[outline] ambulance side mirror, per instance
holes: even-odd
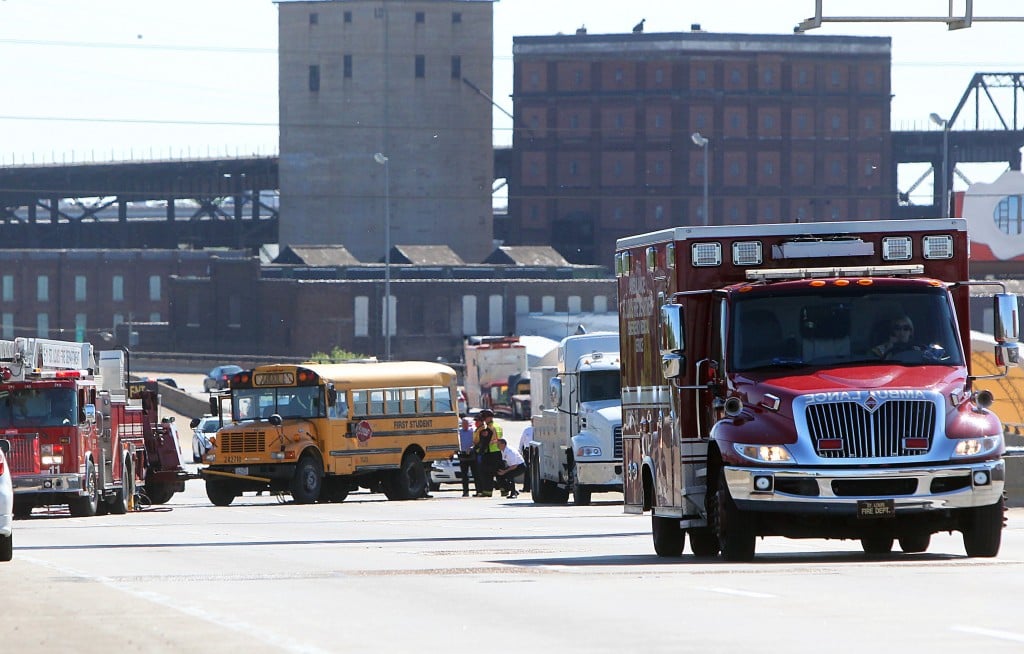
[[[1002,293],[994,294],[994,337],[997,343],[1014,343],[1018,342],[1019,332],[1018,303],[1016,294]]]
[[[664,304],[660,310],[660,350],[663,374],[666,379],[676,379],[682,376],[685,363],[685,335],[683,325],[684,312],[681,304]]]

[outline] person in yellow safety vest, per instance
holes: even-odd
[[[480,473],[480,482],[477,486],[478,490],[476,496],[492,497],[496,472],[501,465],[501,454],[496,441],[502,436],[501,427],[493,424],[494,414],[490,409],[483,409],[477,415],[482,422],[476,433],[476,450],[479,456],[478,469]]]

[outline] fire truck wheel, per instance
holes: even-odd
[[[206,480],[206,493],[209,500],[216,506],[229,506],[237,495],[227,484]]]
[[[96,468],[93,462],[89,460],[86,467],[85,483],[88,495],[73,497],[69,502],[69,510],[72,517],[91,517],[96,515],[98,510],[100,501]]]
[[[323,478],[323,468],[318,458],[307,455],[300,458],[290,483],[290,489],[293,500],[298,504],[308,504],[315,503],[320,497]]]
[[[748,516],[743,515],[735,504],[729,492],[724,470],[719,472],[718,481],[711,507],[709,519],[717,538],[721,555],[726,561],[749,561],[754,558],[756,534]]]
[[[110,507],[111,514],[122,515],[127,513],[131,499],[134,494],[134,471],[130,457],[126,457],[122,469],[121,487],[116,491]]]
[[[710,528],[705,527],[703,528],[696,528],[688,530],[690,544],[690,548],[694,555],[698,557],[716,557],[719,553],[719,546],[717,536]]]
[[[993,557],[998,554],[1001,543],[1001,535],[1004,524],[1004,500],[1000,499],[997,504],[967,510],[961,530],[966,553],[970,557]]]
[[[882,536],[868,536],[861,538],[861,543],[863,551],[868,554],[887,554],[891,552],[894,540],[892,537]]]
[[[426,491],[426,474],[420,457],[409,451],[403,457],[399,469],[389,474],[384,483],[384,494],[390,500],[406,500],[413,499],[423,496]]]
[[[919,533],[900,537],[898,540],[901,550],[905,553],[918,553],[927,551],[930,544],[931,534],[925,533]]]
[[[682,555],[685,542],[685,531],[681,528],[679,519],[652,515],[652,533],[655,552],[660,557],[678,557]]]
[[[7,536],[0,536],[0,562],[8,562],[12,560],[13,556],[13,535]]]

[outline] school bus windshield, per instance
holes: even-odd
[[[236,421],[265,420],[276,413],[285,419],[294,418],[326,418],[326,405],[322,386],[306,386],[304,387],[281,387],[237,388],[232,391],[232,411]]]

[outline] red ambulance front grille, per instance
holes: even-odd
[[[895,400],[882,403],[873,412],[854,402],[825,403],[808,405],[806,413],[807,423],[811,439],[820,458],[882,458],[916,456],[926,453],[931,445],[936,423],[936,410],[933,402],[919,400]],[[841,441],[841,446],[836,447],[836,440]]]

